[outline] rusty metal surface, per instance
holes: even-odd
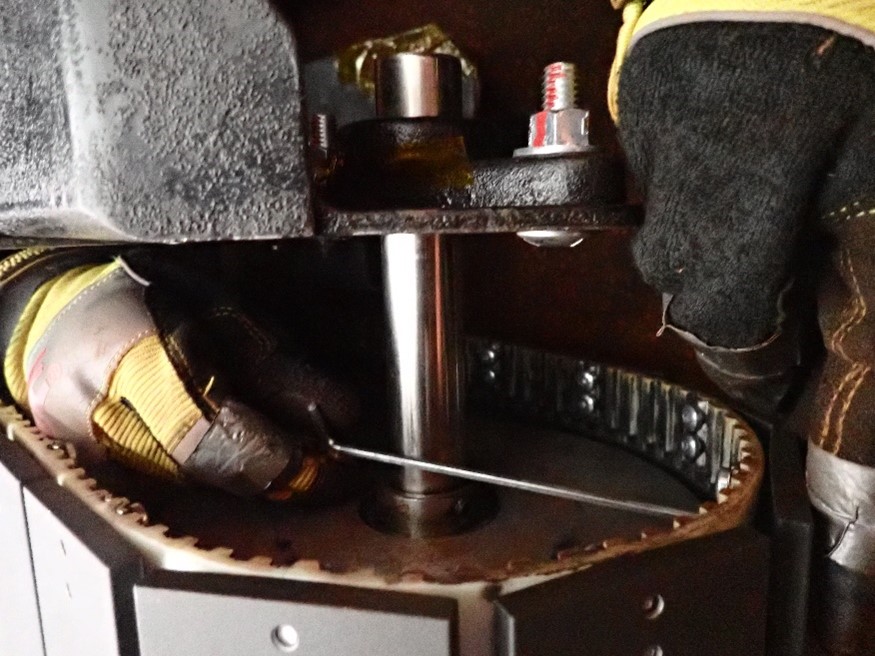
[[[453,590],[477,604],[464,618],[463,636],[485,635],[475,618],[490,618],[493,594],[536,583],[537,576],[568,573],[628,553],[638,553],[736,527],[750,515],[764,468],[763,452],[749,426],[727,411],[725,424],[732,441],[738,445],[738,466],[716,500],[702,503],[694,516],[677,517],[663,525],[598,510],[597,516],[581,517],[584,507],[559,512],[556,505],[570,502],[548,498],[546,507],[506,502],[505,509],[518,508],[518,516],[482,549],[479,541],[468,542],[465,554],[453,553],[451,538],[416,541],[395,537],[395,546],[388,550],[357,517],[357,504],[351,502],[332,535],[320,534],[319,526],[343,509],[295,508],[263,502],[235,500],[216,492],[181,494],[180,488],[137,477],[118,467],[80,469],[70,448],[39,433],[11,407],[0,407],[0,421],[13,439],[25,446],[59,483],[88,504],[95,514],[129,538],[155,566],[182,570],[232,572],[311,581],[318,580],[368,587],[391,586],[433,594]],[[657,468],[645,474],[650,465],[626,451],[585,439],[588,434],[554,433],[524,426],[485,424],[484,432],[473,436],[472,445],[493,445],[499,457],[472,452],[472,465],[483,457],[498,467],[551,477],[562,485],[603,486],[609,495],[621,487],[626,492],[652,475],[669,476]],[[642,491],[649,499],[673,489],[684,495],[691,495],[674,477],[660,478]],[[587,543],[599,525],[611,530],[595,542]],[[302,517],[313,523],[313,535],[321,535],[318,545],[308,544],[310,526]],[[253,546],[274,549],[264,553],[254,552]],[[695,496],[687,496],[693,507],[699,503]],[[370,544],[376,554],[359,548]],[[512,542],[517,532],[522,534],[517,545]],[[538,461],[543,471],[531,470]],[[485,527],[499,526],[500,518]]]
[[[595,206],[459,209],[438,209],[426,210],[410,209],[358,212],[325,207],[317,215],[318,232],[323,235],[340,237],[356,235],[374,235],[406,232],[471,234],[480,233],[502,233],[553,226],[559,226],[582,230],[631,230],[640,223],[640,215],[635,207],[615,205],[601,207]]]
[[[491,357],[477,346],[493,343],[473,340],[470,353],[483,366],[474,370],[473,399],[499,410],[508,392],[523,412],[522,423],[470,417],[467,429],[468,462],[476,469],[581,489],[605,496],[677,507],[693,515],[661,518],[626,510],[600,508],[516,490],[497,490],[500,508],[494,519],[469,532],[451,537],[414,540],[373,530],[360,516],[361,500],[367,496],[368,485],[344,505],[327,508],[289,506],[231,497],[215,490],[190,488],[182,495],[178,489],[107,463],[88,469],[98,488],[113,496],[139,500],[148,510],[150,522],[167,528],[167,537],[184,537],[203,551],[222,548],[239,560],[266,559],[275,567],[295,567],[299,563],[317,563],[320,570],[342,575],[365,571],[387,582],[400,582],[412,577],[435,583],[494,582],[533,575],[565,572],[618,553],[628,553],[713,530],[729,529],[745,519],[761,472],[762,456],[749,428],[728,411],[706,404],[702,426],[686,427],[684,405],[701,403],[674,387],[680,396],[665,407],[648,393],[650,380],[623,372],[586,366],[584,371],[567,370],[545,353],[537,362],[529,350],[519,362]],[[693,430],[706,448],[693,459],[686,458],[682,438]],[[599,398],[597,405],[580,415],[579,391]],[[610,376],[626,376],[638,392],[625,393]],[[358,471],[375,481],[388,472],[366,466]],[[500,392],[498,399],[478,391],[483,383]],[[566,431],[536,428],[545,423],[559,423]],[[641,455],[659,461],[670,472],[648,463]],[[593,385],[578,375],[595,371]],[[503,355],[512,351],[510,346],[499,346]],[[703,492],[702,498],[691,492],[696,487]]]
[[[20,238],[132,241],[175,241],[285,237],[310,233],[308,170],[305,163],[298,66],[294,36],[266,0],[163,0],[154,3],[141,0],[10,0],[0,8],[0,188],[0,233]]]

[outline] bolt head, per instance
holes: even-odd
[[[556,111],[541,111],[531,116],[529,128],[529,147],[525,149],[518,149],[515,154],[519,156],[545,154],[558,154],[566,152],[586,152],[595,149],[589,139],[589,111],[576,108],[569,108]]]
[[[291,653],[298,650],[300,643],[300,638],[297,630],[291,625],[285,624],[276,626],[271,636],[274,644],[279,651],[286,653]]]

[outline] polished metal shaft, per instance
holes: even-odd
[[[463,458],[460,426],[462,377],[457,331],[456,290],[449,241],[436,235],[395,234],[384,238],[383,249],[384,278],[390,341],[390,396],[395,447],[399,453],[412,458],[459,465]],[[404,469],[400,486],[404,491],[417,494],[441,492],[457,484],[452,479],[416,468]]]
[[[439,235],[393,234],[383,237],[384,286],[389,328],[389,397],[394,448],[401,457],[453,465],[463,464],[463,447],[461,426],[463,375],[457,333],[456,288],[450,239]],[[363,511],[368,522],[379,528],[414,536],[440,535],[464,530],[489,511],[483,497],[457,479],[418,467],[404,467],[392,488],[383,488]],[[462,118],[461,67],[459,59],[443,55],[422,55],[406,53],[379,59],[376,68],[376,95],[377,115],[387,119]]]

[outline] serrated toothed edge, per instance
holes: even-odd
[[[321,580],[365,587],[385,587],[387,579],[370,568],[343,573],[325,571],[317,560],[300,560],[290,565],[274,565],[272,556],[259,555],[243,560],[234,559],[232,548],[219,545],[208,549],[198,546],[198,539],[192,536],[171,537],[167,525],[150,524],[146,509],[139,503],[124,497],[114,497],[109,491],[102,489],[70,455],[71,449],[49,448],[57,442],[45,436],[13,407],[0,405],[0,423],[5,426],[7,438],[19,443],[32,454],[57,482],[79,498],[141,551],[151,566],[173,570],[241,574],[307,580]],[[674,518],[671,529],[642,531],[637,539],[609,539],[591,548],[581,548],[578,553],[567,554],[559,561],[549,562],[532,570],[508,573],[509,577],[537,580],[586,568],[600,561],[734,528],[747,520],[763,475],[764,459],[762,448],[754,433],[741,419],[726,410],[725,425],[739,439],[738,462],[726,486],[719,492],[715,501],[702,503],[696,516]],[[444,588],[449,583],[428,582],[418,571],[401,574],[396,584],[401,587],[418,587],[432,583]],[[460,580],[452,582],[463,585],[478,582]]]

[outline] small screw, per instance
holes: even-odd
[[[492,369],[488,369],[484,371],[483,376],[484,381],[488,383],[494,383],[497,379],[497,372]]]
[[[285,653],[291,653],[297,650],[300,645],[300,638],[296,629],[292,626],[288,624],[276,626],[272,634],[272,640],[275,646],[281,651]]]

